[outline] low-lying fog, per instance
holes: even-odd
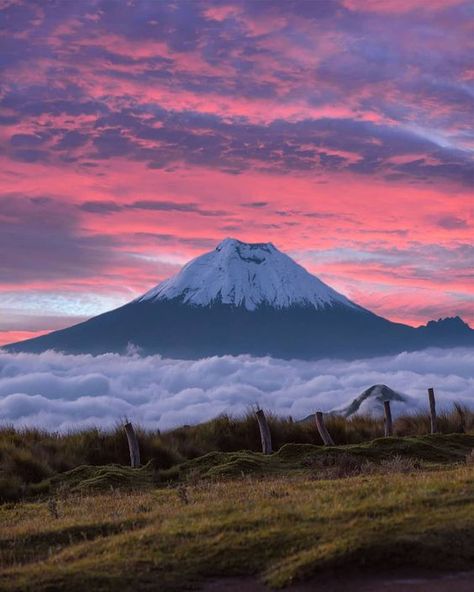
[[[428,386],[435,386],[439,408],[456,401],[474,406],[474,349],[452,349],[448,350],[431,350],[356,361],[323,360],[315,362],[283,360],[245,356],[212,357],[198,361],[182,361],[163,359],[159,356],[144,357],[109,354],[95,357],[88,355],[65,355],[53,352],[39,354],[11,354],[0,350],[0,423],[18,426],[38,426],[61,431],[89,426],[110,427],[126,417],[146,427],[165,429],[179,425],[201,422],[224,412],[239,414],[255,403],[278,414],[302,418],[318,409],[329,410],[347,403],[373,384],[384,383],[396,390],[411,396],[410,409],[426,408]]]

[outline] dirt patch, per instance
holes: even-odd
[[[285,588],[285,592],[349,592],[401,592],[453,592],[472,592],[474,588],[474,571],[458,573],[436,573],[432,571],[407,571],[399,570],[395,572],[363,574],[357,573],[341,575],[324,575],[302,583],[298,583]],[[255,578],[246,578],[227,578],[209,581],[201,588],[201,592],[269,592],[269,588]]]

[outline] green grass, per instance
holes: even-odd
[[[80,466],[129,465],[129,455],[127,442],[122,426],[117,426],[116,430],[106,431],[91,429],[63,434],[52,433],[36,429],[17,430],[11,427],[0,427],[0,501],[14,501],[40,489],[46,480]],[[186,426],[165,432],[138,430],[142,464],[152,462],[154,467],[173,473],[181,473],[179,466],[188,461],[216,452],[233,453],[243,450],[258,452],[261,448],[259,431],[254,412],[249,412],[244,416],[235,418],[224,415],[213,420],[194,426]],[[348,419],[336,416],[327,416],[327,426],[337,445],[355,445],[383,437],[383,421],[372,417],[358,416]],[[322,444],[313,421],[295,422],[290,419],[268,415],[274,450],[278,450],[286,444],[307,444],[317,446]],[[445,434],[474,432],[474,412],[456,404],[450,412],[440,414],[439,421],[440,432]],[[394,432],[397,437],[420,436],[429,432],[429,418],[427,414],[400,416],[394,421]],[[260,461],[250,454],[246,457],[237,457],[228,472],[251,471]]]
[[[42,472],[34,472],[35,479],[26,484],[18,478],[18,473],[4,477],[3,487],[0,491],[5,501],[14,501],[18,499],[52,495],[60,491],[75,492],[114,489],[144,489],[159,485],[164,486],[178,482],[188,483],[203,479],[221,479],[248,475],[265,476],[288,475],[294,473],[303,473],[307,475],[328,477],[377,472],[380,464],[395,457],[425,466],[434,466],[445,463],[463,462],[474,447],[474,434],[431,435],[405,438],[380,438],[366,443],[329,447],[307,444],[286,444],[274,454],[267,456],[251,451],[223,452],[212,452],[165,469],[158,467],[152,460],[137,470],[124,465],[111,464],[103,465],[82,465],[66,471],[53,473],[52,469]]]
[[[287,474],[293,471],[302,472],[314,471],[323,466],[337,463],[338,457],[351,458],[355,462],[359,459],[359,464],[368,463],[378,463],[396,456],[433,464],[463,462],[474,447],[474,435],[461,434],[439,435],[404,438],[380,438],[364,444],[329,447],[316,446],[309,444],[286,444],[277,452],[270,456],[248,451],[232,453],[214,452],[161,472],[161,480],[171,479],[188,480],[205,477],[213,477],[236,476],[250,474],[266,475]]]
[[[402,438],[380,438],[369,442],[327,448],[310,444],[286,444],[269,457],[253,451],[213,452],[162,470],[150,463],[138,469],[114,464],[81,466],[49,476],[30,485],[30,500],[0,505],[0,590],[41,592],[95,590],[145,591],[158,589],[168,592],[194,586],[206,578],[233,575],[255,575],[276,588],[340,566],[369,568],[405,566],[474,569],[474,465],[472,457],[474,434],[437,435]]]
[[[94,430],[62,435],[32,430],[0,429],[0,550],[0,590],[39,592],[97,590],[148,591],[159,589],[165,592],[193,588],[208,577],[254,575],[276,588],[339,567],[388,568],[403,565],[429,568],[474,569],[474,433],[443,433],[431,436],[416,434],[426,429],[424,416],[397,419],[395,438],[381,438],[382,424],[371,418],[329,418],[327,424],[338,445],[330,448],[322,447],[313,423],[297,424],[287,419],[269,417],[275,454],[262,456],[256,419],[250,414],[240,419],[222,417],[198,426],[181,428],[167,433],[138,431],[143,467],[130,469],[127,445],[122,427],[108,433]],[[471,428],[471,416],[456,408],[442,426],[463,432]],[[412,435],[403,435],[408,426]]]
[[[113,464],[101,466],[83,465],[32,484],[23,493],[23,497],[46,496],[65,491],[70,492],[115,489],[144,489],[159,485],[164,486],[175,483],[189,483],[204,479],[219,479],[250,475],[263,476],[289,475],[293,473],[310,475],[314,477],[329,477],[376,472],[381,464],[398,459],[412,462],[405,466],[436,466],[441,464],[463,462],[474,447],[474,435],[464,434],[439,435],[408,438],[381,438],[364,444],[328,447],[305,444],[285,444],[279,451],[267,456],[253,451],[223,452],[212,452],[167,469],[158,469],[151,461],[139,469]]]
[[[200,459],[200,467],[205,477],[175,488],[150,486],[136,490],[59,490],[52,509],[51,500],[0,505],[0,556],[1,560],[0,589],[7,591],[80,591],[89,589],[107,591],[183,590],[209,577],[253,574],[277,588],[338,566],[371,568],[405,566],[468,569],[474,568],[474,466],[470,464],[444,465],[448,452],[460,461],[465,441],[461,438],[442,443],[426,438],[420,449],[430,462],[437,462],[427,471],[406,465],[401,473],[395,470],[388,441],[380,441],[352,449],[353,456],[362,455],[362,448],[383,468],[379,473],[368,472],[342,479],[321,479],[313,473],[314,465],[301,465],[302,453],[317,456],[321,451],[305,447],[286,446],[272,458],[241,454],[250,473],[223,479],[214,471],[234,462],[228,455]],[[249,459],[273,469],[279,464],[294,468],[286,472],[254,471]],[[394,450],[407,453],[420,443],[394,441]],[[332,452],[347,456],[347,451]]]
[[[63,490],[67,489],[68,492],[77,492],[94,490],[115,489],[144,489],[153,485],[157,480],[157,475],[153,470],[151,463],[136,469],[119,465],[93,466],[80,466],[65,473],[62,473],[38,485],[38,492]]]

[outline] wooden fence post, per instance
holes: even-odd
[[[256,412],[260,433],[261,438],[262,450],[263,454],[272,454],[272,450],[271,435],[269,427],[263,410],[259,408]]]
[[[384,417],[385,433],[385,437],[389,437],[393,435],[393,427],[391,410],[390,405],[390,401],[387,400],[383,402],[384,406],[385,418]]]
[[[431,434],[435,434],[438,430],[437,423],[436,406],[434,390],[433,388],[428,388],[429,402],[430,409],[431,425]]]
[[[325,446],[333,446],[335,445],[333,440],[326,427],[324,420],[323,413],[318,410],[315,415],[316,426]]]
[[[124,429],[127,437],[130,455],[130,463],[132,468],[136,468],[140,466],[140,454],[138,440],[133,426],[131,422],[127,422],[124,426]]]

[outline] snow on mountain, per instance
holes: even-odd
[[[252,311],[263,305],[279,308],[286,308],[294,306],[309,306],[317,309],[340,304],[353,308],[360,308],[345,297],[331,288],[279,250],[271,243],[245,243],[235,239],[227,238],[219,244],[215,250],[204,254],[187,263],[178,274],[164,281],[140,297],[137,302],[181,299],[184,303],[203,307],[218,303],[240,306]]]

